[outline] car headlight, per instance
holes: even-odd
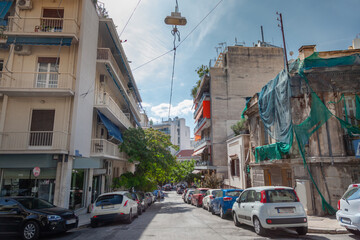
[[[61,217],[57,215],[48,215],[47,217],[49,221],[54,221],[61,220]]]

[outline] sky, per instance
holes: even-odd
[[[354,0],[232,0],[178,0],[180,14],[187,19],[187,25],[179,27],[181,41],[190,33],[186,40],[177,48],[176,55],[171,110],[171,118],[176,116],[186,119],[186,125],[190,127],[192,137],[194,128],[193,109],[193,101],[190,95],[191,89],[199,79],[195,70],[202,65],[209,65],[210,60],[214,61],[218,55],[216,47],[220,47],[219,43],[224,43],[228,46],[234,46],[236,41],[250,47],[261,38],[260,26],[263,26],[265,41],[278,46],[283,46],[281,31],[278,25],[276,12],[282,13],[287,51],[295,53],[289,59],[297,57],[299,48],[303,45],[316,44],[317,51],[341,50],[347,49],[351,45],[354,38],[360,35],[360,0]],[[176,0],[141,0],[132,17],[125,28],[126,24],[139,1],[135,0],[101,0],[116,26],[136,82],[143,101],[142,105],[148,116],[155,123],[159,123],[163,120],[167,120],[169,103],[173,62],[173,51],[141,67],[145,63],[173,49],[173,37],[171,33],[172,27],[164,23],[164,19],[175,9]],[[191,33],[200,22],[220,1],[218,7]]]

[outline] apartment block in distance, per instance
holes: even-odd
[[[141,109],[141,99],[113,21],[102,16],[96,1],[86,0],[54,0],[50,1],[36,0],[17,0],[1,5],[1,24],[4,30],[1,35],[0,54],[0,176],[1,196],[35,196],[53,203],[58,206],[77,210],[84,209],[100,194],[111,190],[112,179],[128,171],[134,171],[135,166],[127,162],[127,156],[119,151],[118,146],[122,141],[122,132],[129,128],[140,127]],[[41,173],[36,178],[33,172],[34,168]]]

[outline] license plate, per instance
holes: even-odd
[[[279,208],[277,209],[278,213],[294,213],[294,208]]]
[[[102,209],[109,209],[114,208],[114,205],[104,205],[103,204]]]
[[[342,223],[349,224],[350,226],[351,222],[349,219],[342,218],[341,221]]]
[[[72,224],[76,223],[76,219],[69,219],[71,220],[67,220],[66,223],[67,224]]]

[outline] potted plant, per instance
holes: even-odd
[[[245,118],[240,119],[236,124],[235,124],[231,126],[231,128],[233,131],[235,135],[246,134],[248,134],[249,133],[248,128],[247,119]]]

